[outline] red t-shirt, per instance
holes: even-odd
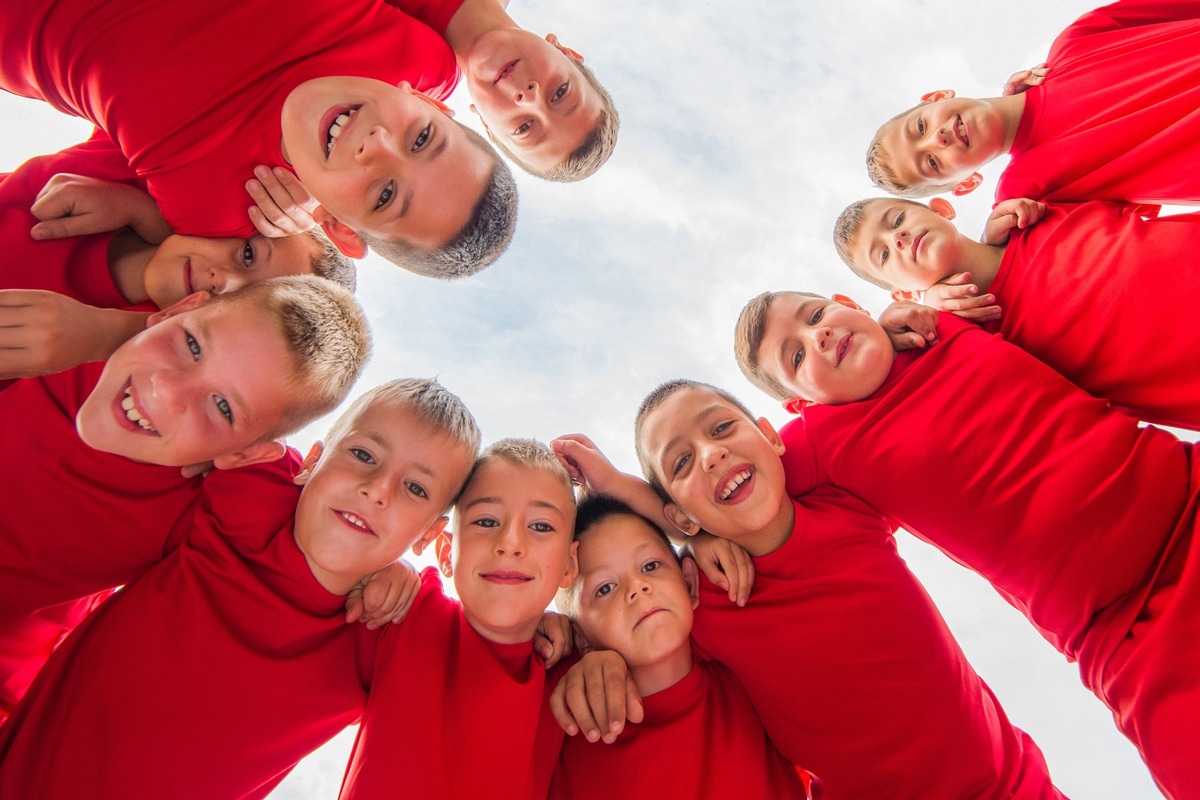
[[[628,725],[614,744],[591,743],[579,735],[565,739],[555,775],[551,796],[555,798],[667,798],[771,800],[809,797],[801,770],[782,757],[770,741],[745,691],[728,669],[715,662],[697,661],[689,674],[673,686],[642,699],[645,713],[642,723]]]
[[[777,551],[755,559],[756,580],[752,598],[743,609],[730,603],[725,592],[704,579],[692,634],[697,646],[730,669],[746,689],[774,743],[784,756],[818,776],[826,797],[853,800],[953,798],[1059,798],[1037,744],[1010,723],[995,697],[970,665],[928,595],[897,554],[891,529],[875,511],[843,490],[824,485],[795,499],[796,523],[790,539]]]
[[[498,644],[477,634],[463,615],[459,602],[444,595],[440,578],[434,567],[421,573],[422,586],[402,625],[387,625],[378,639],[368,702],[340,794],[341,799],[402,796],[439,798],[478,797],[522,799],[545,797],[564,734],[550,713],[547,698],[560,673],[557,667],[548,676],[541,658],[533,652],[532,643]]]
[[[332,3],[321,0],[293,0],[285,4],[264,0],[217,0],[205,3],[132,0],[116,5],[95,0],[64,0],[54,3],[17,3],[0,17],[0,87],[21,95],[45,99],[61,111],[92,120],[112,138],[158,202],[162,213],[178,233],[212,237],[251,235],[254,231],[246,212],[251,201],[244,187],[256,164],[282,165],[280,111],[289,92],[305,80],[323,76],[364,76],[392,83],[404,80],[436,97],[446,98],[458,78],[453,52],[435,31],[379,0]]]
[[[1193,333],[1196,297],[1200,295],[1200,271],[1186,267],[1194,259],[1200,230],[1200,213],[1145,220],[1134,206],[1099,201],[1077,205],[1051,205],[1040,223],[1013,233],[991,289],[1004,313],[998,328],[1007,340],[1032,354],[1093,395],[1103,398],[1138,418],[1164,424],[1200,430],[1200,371]]]
[[[1183,517],[1193,494],[1189,446],[1159,428],[1139,428],[1137,422],[1089,395],[1022,350],[948,314],[939,315],[939,343],[927,349],[900,353],[884,385],[867,400],[842,406],[813,406],[783,429],[789,492],[802,492],[826,482],[841,486],[985,578],[1025,614],[1058,649],[1074,660],[1097,613],[1144,590],[1168,546],[1190,525]],[[1116,637],[1128,630],[1127,619],[1108,629]]]
[[[1200,180],[1194,166],[1200,155],[1200,14],[1194,1],[1128,0],[1087,13],[1056,38],[1047,59],[1049,72],[1044,83],[1025,92],[1025,106],[1010,153],[1012,158],[996,185],[996,201],[1020,197],[1069,202],[1103,199],[1150,203],[1200,204]]]
[[[186,542],[153,570],[106,602],[57,651],[14,714],[0,730],[0,796],[54,798],[104,797],[261,798],[303,757],[360,716],[366,695],[357,673],[355,627],[344,624],[343,598],[329,593],[314,578],[292,534],[298,488],[291,483],[300,461],[294,451],[288,459],[210,475]]]

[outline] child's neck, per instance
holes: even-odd
[[[1025,108],[1025,93],[1001,97],[984,98],[984,102],[990,104],[998,113],[1004,126],[1005,136],[1003,144],[1003,152],[1008,152],[1014,143],[1016,135]]]
[[[542,616],[509,626],[499,627],[485,624],[464,605],[462,608],[464,616],[475,632],[483,638],[497,644],[518,644],[526,642],[531,642],[541,621]]]
[[[764,528],[758,531],[739,536],[732,540],[744,549],[753,557],[758,557],[766,555],[780,549],[789,539],[795,526],[795,506],[785,494],[779,511],[771,522]]]
[[[116,232],[110,241],[108,249],[108,264],[111,277],[117,289],[131,305],[145,302],[150,299],[145,288],[145,275],[147,267],[158,247],[149,244],[128,229]]]
[[[494,30],[520,27],[512,19],[498,0],[464,0],[458,11],[453,15],[446,32],[446,40],[454,51],[459,67],[465,71],[467,58],[475,44],[481,36]]]
[[[1005,245],[994,246],[968,239],[964,236],[964,257],[961,262],[956,265],[954,272],[969,272],[971,276],[971,282],[977,286],[980,293],[987,292],[998,273],[1003,260]]]
[[[689,639],[683,646],[656,662],[629,668],[640,693],[644,697],[660,692],[673,686],[686,677],[695,665]]]

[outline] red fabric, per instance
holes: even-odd
[[[268,0],[217,0],[205,3],[134,0],[117,5],[97,0],[61,0],[55,3],[19,3],[0,18],[0,88],[45,100],[66,113],[87,118],[106,131],[146,183],[164,215],[178,233],[209,237],[247,236],[255,232],[245,211],[251,202],[244,186],[256,164],[282,165],[280,111],[287,94],[302,81],[321,76],[365,76],[393,83],[403,80],[441,99],[449,94],[458,76],[452,51],[434,31],[379,0],[330,3],[323,0],[295,0],[284,5]]]
[[[1029,352],[1090,393],[1107,400],[1139,418],[1200,431],[1200,376],[1194,339],[1195,297],[1200,295],[1200,272],[1190,268],[1200,233],[1200,213],[1144,220],[1133,206],[1099,202],[1076,205],[1051,205],[1041,223],[1013,233],[991,289],[1004,312],[999,328],[1006,339]]]
[[[384,0],[390,5],[425,24],[444,37],[449,24],[452,18],[462,6],[464,0]]]
[[[298,760],[359,717],[366,697],[355,667],[355,629],[343,622],[343,598],[329,593],[315,580],[291,533],[299,490],[291,483],[300,461],[294,452],[284,460],[211,475],[186,542],[153,570],[109,600],[57,651],[20,706],[0,731],[0,796],[54,798],[256,798],[265,796]]]
[[[1047,59],[1049,72],[1043,85],[1027,90],[1024,110],[1011,151],[1011,160],[996,185],[996,202],[1019,196],[1065,202],[1105,199],[1149,203],[1200,204],[1200,180],[1194,166],[1200,154],[1200,8],[1194,0],[1126,0],[1085,14],[1055,39]]]
[[[808,794],[799,769],[783,758],[771,743],[744,689],[728,669],[714,662],[698,661],[685,679],[662,691],[643,698],[645,717],[640,724],[629,724],[614,744],[591,743],[579,735],[565,739],[550,795],[555,798],[692,798],[702,800],[806,798]],[[688,759],[686,769],[668,769],[669,754]]]
[[[826,797],[852,800],[954,798],[1059,798],[1037,744],[1011,724],[990,690],[972,669],[930,599],[896,552],[890,529],[875,511],[841,489],[824,485],[796,498],[796,525],[791,537],[779,550],[755,559],[756,581],[751,601],[742,609],[730,603],[724,591],[702,579],[701,604],[695,616],[693,639],[706,653],[729,667],[746,689],[772,739],[784,755],[819,777]]]
[[[440,577],[433,567],[421,573],[422,588],[402,624],[387,626],[379,637],[367,705],[341,791],[341,799],[403,796],[438,798],[479,797],[523,799],[545,797],[564,734],[551,715],[547,701],[558,667],[548,676],[540,657],[534,654],[531,642],[498,645],[477,634],[462,614],[461,605],[443,593]]]

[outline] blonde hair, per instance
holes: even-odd
[[[738,366],[747,379],[758,388],[777,400],[786,400],[794,394],[762,367],[758,354],[766,331],[767,317],[770,307],[777,298],[785,296],[799,296],[825,299],[821,295],[797,291],[765,292],[751,299],[741,311],[735,326],[734,339],[734,353]]]
[[[352,260],[340,252],[318,226],[303,234],[311,241],[311,265],[313,274],[339,285],[351,292],[356,290],[357,275],[355,266]]]
[[[501,141],[493,138],[496,147],[526,172],[549,181],[567,183],[580,181],[594,174],[611,156],[615,148],[620,128],[620,119],[610,94],[598,80],[591,69],[581,62],[573,60],[575,67],[594,89],[601,100],[601,109],[595,126],[584,138],[580,145],[561,162],[543,171],[537,170],[524,162]]]
[[[528,469],[546,472],[559,481],[574,503],[576,498],[573,484],[570,475],[558,458],[548,446],[536,440],[521,438],[505,438],[494,443],[485,449],[476,460],[464,484],[464,491],[485,464],[494,459],[503,459],[514,465]]]

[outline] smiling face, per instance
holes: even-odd
[[[229,292],[248,284],[274,277],[313,273],[312,260],[316,252],[316,243],[307,236],[290,236],[271,239],[258,234],[247,239],[227,238],[212,239],[178,235],[171,235],[157,248],[146,268],[144,276],[145,289],[151,300],[160,308],[166,308],[195,292],[207,292],[214,295]]]
[[[924,290],[964,268],[965,259],[962,236],[949,219],[925,205],[884,199],[870,203],[864,210],[861,223],[851,249],[855,265],[863,272],[895,290]]]
[[[561,163],[578,148],[597,124],[603,103],[599,93],[575,66],[575,54],[549,36],[545,39],[525,30],[505,28],[481,36],[468,55],[465,75],[474,108],[481,117],[491,136],[537,173],[543,172]]]
[[[1004,120],[993,105],[979,99],[959,98],[949,91],[932,93],[930,100],[886,124],[879,134],[879,141],[885,153],[885,158],[901,184],[909,186],[946,184],[966,180],[976,170],[1005,152],[1007,132]]]
[[[422,420],[406,406],[379,400],[361,411],[339,438],[306,459],[307,477],[297,510],[295,537],[316,577],[333,592],[344,593],[367,574],[393,562],[421,536],[431,531],[434,536],[445,522],[444,513],[470,469],[474,456],[471,449]]]
[[[305,186],[322,205],[315,216],[340,246],[344,239],[331,226],[335,222],[384,240],[405,242],[426,250],[437,250],[453,239],[469,221],[493,171],[494,156],[472,142],[436,101],[414,91],[404,82],[398,87],[370,79],[353,77],[328,77],[306,81],[291,92],[282,109],[283,153]]]
[[[673,393],[643,419],[639,437],[639,451],[674,503],[666,507],[669,515],[674,505],[685,515],[672,520],[688,533],[695,533],[701,528],[715,535],[735,541],[757,556],[753,542],[767,533],[779,533],[792,510],[786,491],[781,456],[784,450],[778,435],[766,420],[751,421],[736,405],[704,388],[684,388]]]
[[[118,349],[106,364],[96,386],[77,414],[77,428],[83,441],[93,448],[145,462],[174,466],[194,464],[254,450],[255,443],[276,427],[288,402],[286,385],[296,367],[277,322],[245,302],[204,303],[204,295],[196,294],[153,317],[153,325]]]
[[[494,642],[513,643],[529,641],[558,588],[571,585],[576,574],[575,545],[571,540],[575,506],[572,493],[561,477],[545,469],[521,465],[494,455],[481,463],[456,504],[456,527],[451,546],[450,571],[466,617],[477,633]]]
[[[895,353],[887,334],[879,324],[862,310],[840,302],[807,296],[781,293],[767,311],[763,337],[757,356],[762,369],[797,397],[820,404],[836,405],[862,400],[874,393],[884,382],[894,361]]]

